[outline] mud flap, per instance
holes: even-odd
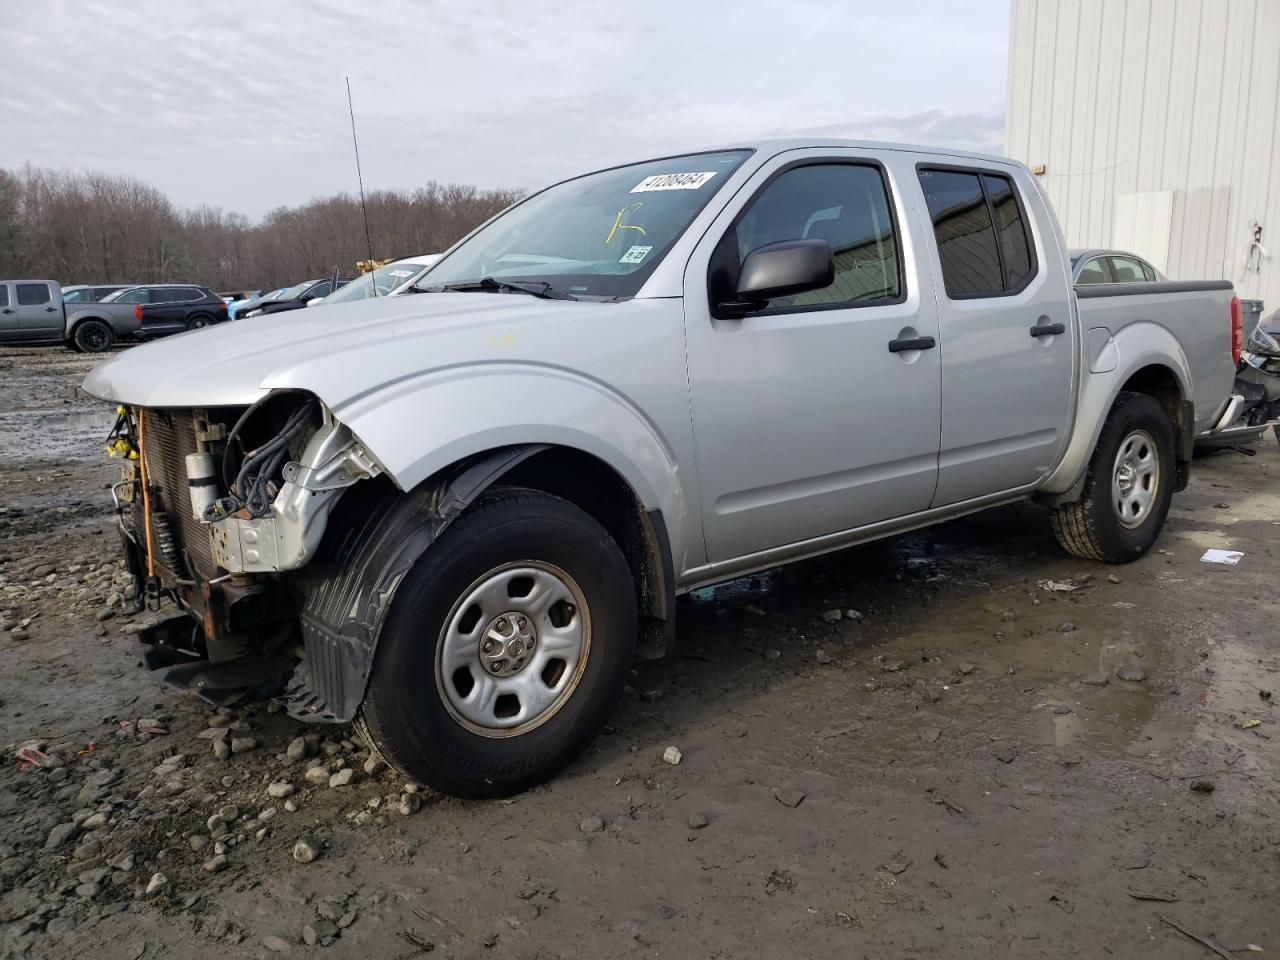
[[[538,444],[506,448],[467,461],[406,495],[388,484],[371,481],[353,489],[337,504],[318,557],[306,568],[311,574],[304,585],[305,599],[300,619],[306,655],[287,686],[283,699],[290,715],[303,721],[338,723],[352,720],[363,698],[372,666],[377,640],[399,583],[430,545],[469,504],[502,475],[547,446]]]

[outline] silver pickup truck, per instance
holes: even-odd
[[[719,581],[1028,497],[1043,502],[1062,546],[1078,556],[1115,563],[1140,557],[1158,537],[1173,493],[1187,483],[1194,437],[1226,414],[1233,375],[1232,289],[1228,282],[1111,284],[1073,291],[1061,231],[1036,181],[1020,163],[993,157],[866,142],[762,142],[620,166],[565,181],[522,200],[453,246],[408,295],[286,315],[263,327],[210,329],[130,351],[98,366],[84,382],[88,393],[125,407],[113,442],[133,454],[116,489],[123,543],[142,598],[185,611],[144,634],[145,664],[163,679],[216,700],[271,695],[302,721],[355,723],[371,745],[404,775],[458,796],[509,795],[550,776],[586,746],[618,696],[634,656],[659,657],[672,645],[676,595]]]

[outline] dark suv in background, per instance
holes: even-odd
[[[186,286],[151,288],[150,302],[135,306],[135,316],[141,325],[137,335],[144,340],[204,327],[212,324],[227,321],[227,302],[207,287]]]

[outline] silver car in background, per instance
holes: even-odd
[[[1078,285],[1141,282],[1164,282],[1167,278],[1144,259],[1125,251],[1106,249],[1073,249],[1068,252],[1072,270],[1073,282]]]

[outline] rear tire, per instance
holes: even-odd
[[[1062,548],[1078,557],[1114,563],[1131,562],[1144,554],[1154,543],[1163,527],[1171,501],[1176,468],[1174,431],[1167,413],[1155,399],[1143,393],[1120,393],[1103,428],[1088,469],[1081,500],[1057,507],[1051,514],[1051,525]]]
[[[536,491],[508,487],[485,495],[442,534],[401,582],[379,640],[374,667],[355,725],[385,761],[406,777],[453,796],[483,798],[510,796],[549,778],[581,753],[595,737],[617,700],[634,657],[637,629],[637,599],[630,569],[617,544],[593,517],[565,500]]]
[[[78,325],[73,332],[73,343],[80,352],[97,353],[109,349],[114,341],[114,336],[110,326],[98,320],[86,320]]]
[[[204,328],[212,324],[212,318],[207,316],[195,316],[187,323],[186,330],[190,331]]]

